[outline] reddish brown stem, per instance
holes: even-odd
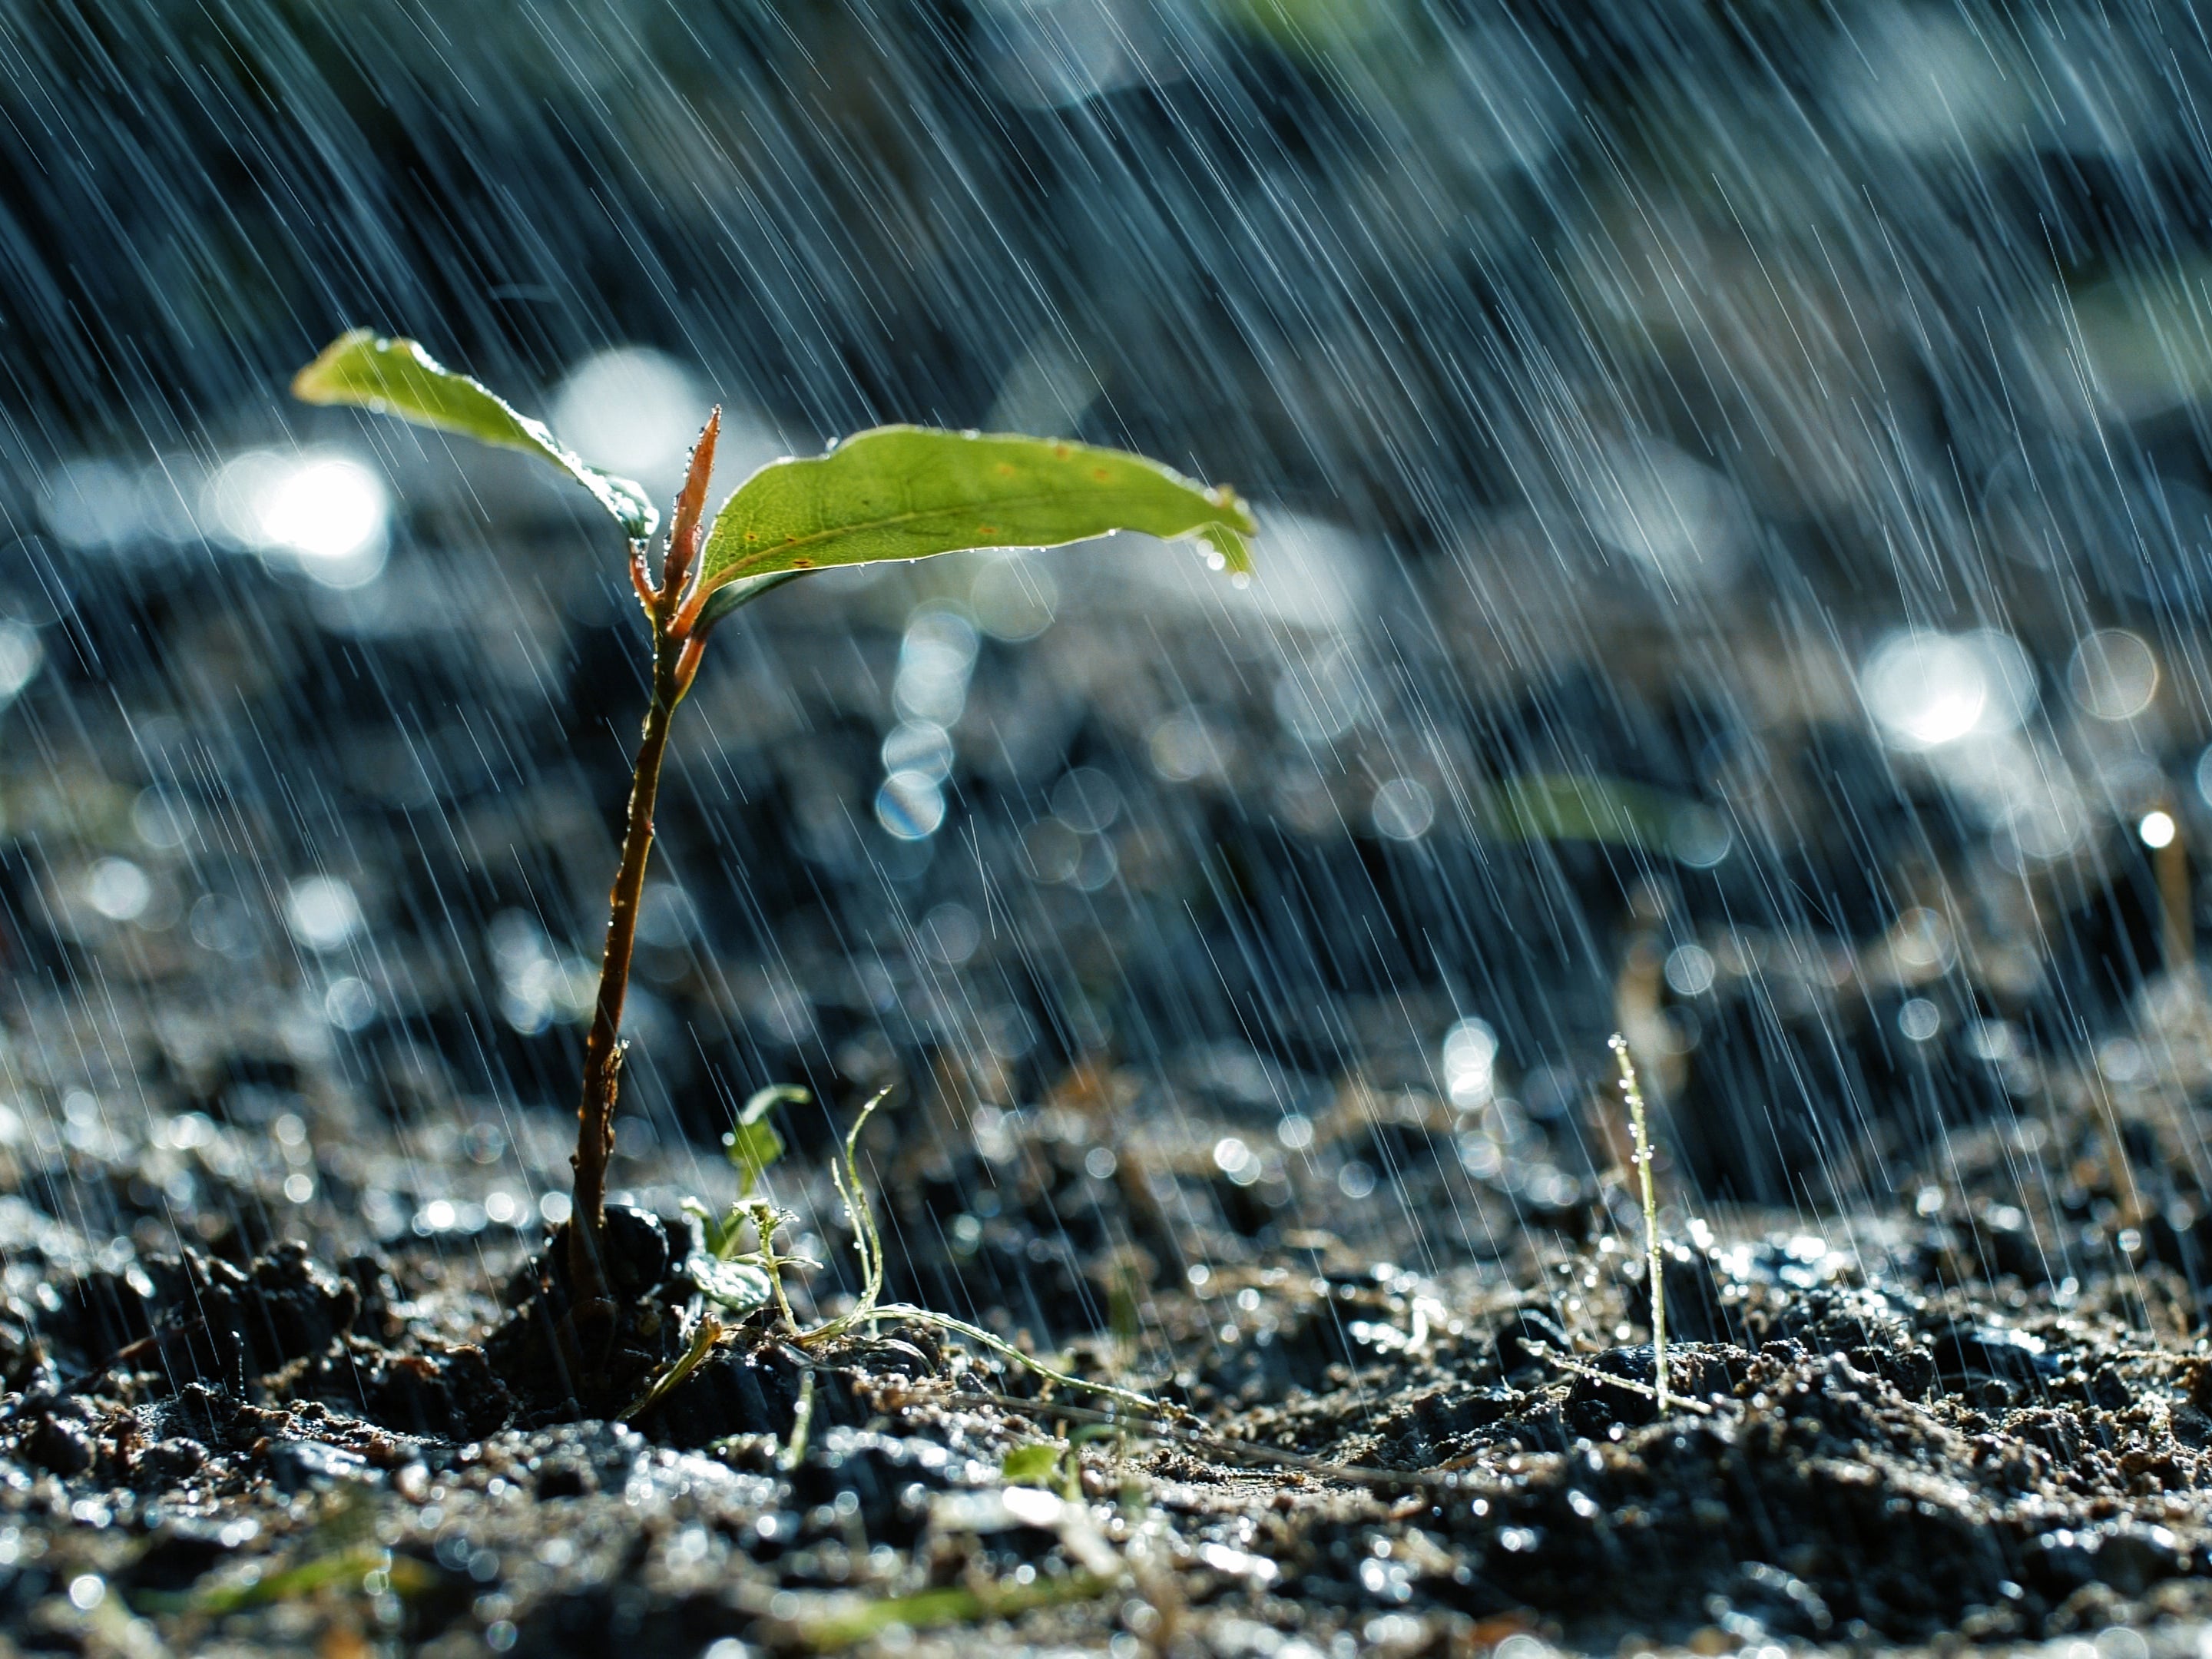
[[[707,421],[678,503],[659,592],[648,585],[641,545],[631,548],[631,574],[653,630],[653,692],[636,758],[619,866],[611,890],[598,1000],[586,1052],[577,1149],[572,1158],[574,1197],[567,1243],[573,1292],[580,1304],[607,1298],[608,1283],[600,1247],[605,1235],[607,1165],[615,1143],[613,1122],[623,1054],[620,1032],[640,906],[651,850],[658,784],[674,714],[696,674],[705,638],[684,641],[669,626],[696,551],[719,424],[719,409]]]
[[[706,642],[706,635],[692,634],[684,636],[676,670],[676,683],[678,697],[687,694],[697,671]]]
[[[702,586],[695,589],[684,603],[671,624],[672,631],[679,636],[689,635],[694,628],[714,590]]]
[[[604,1231],[607,1164],[614,1143],[613,1115],[618,1090],[622,1051],[619,1036],[639,911],[653,834],[653,820],[659,775],[675,708],[681,696],[675,677],[680,643],[656,629],[653,700],[646,718],[636,762],[620,862],[611,890],[598,1000],[586,1047],[577,1150],[571,1161],[575,1180],[568,1245],[573,1280],[582,1300],[605,1291],[597,1245]]]

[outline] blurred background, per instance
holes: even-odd
[[[1608,1033],[1627,1033],[1658,1110],[1670,1225],[1729,1201],[1821,1216],[1940,1207],[1963,1146],[2059,1208],[2191,1267],[2212,1170],[2198,1122],[2212,1041],[2193,971],[2212,806],[2212,508],[2203,415],[2212,388],[2212,46],[2179,6],[1413,0],[917,0],[914,4],[116,3],[0,12],[0,1139],[17,1205],[108,1240],[527,1241],[565,1213],[566,1151],[643,664],[615,539],[528,462],[286,399],[290,373],[345,326],[409,334],[550,422],[586,458],[667,491],[709,402],[726,407],[721,477],[886,419],[1058,434],[1142,449],[1255,501],[1261,577],[1233,588],[1187,550],[1127,542],[810,578],[725,628],[680,727],[646,916],[617,1185],[659,1207],[729,1185],[714,1139],[760,1085],[811,1087],[779,1121],[815,1152],[866,1091],[901,1085],[877,1133],[902,1294],[1060,1334],[1107,1323],[1116,1283],[1348,1247],[1425,1267],[1498,1257],[1533,1227],[1585,1231],[1622,1190]],[[2134,1160],[2130,1194],[2069,1187],[2064,1135],[2086,1108]]]

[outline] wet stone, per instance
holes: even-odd
[[[789,1477],[793,1502],[805,1510],[835,1502],[848,1492],[857,1503],[857,1522],[871,1540],[901,1547],[913,1543],[927,1521],[929,1494],[968,1483],[980,1472],[987,1480],[995,1470],[972,1471],[966,1460],[928,1441],[841,1426],[830,1429],[809,1447],[807,1458]]]
[[[279,1490],[289,1493],[327,1488],[343,1482],[378,1480],[381,1478],[359,1454],[314,1440],[282,1440],[267,1448],[265,1462]]]
[[[2041,1340],[2024,1333],[1992,1326],[1950,1323],[1929,1333],[1929,1344],[1938,1379],[1947,1387],[1965,1388],[1984,1379],[2030,1387],[2055,1379],[2062,1370]]]
[[[83,1473],[93,1465],[96,1448],[90,1431],[83,1423],[49,1412],[40,1415],[19,1443],[27,1459],[56,1474],[67,1476]]]
[[[82,1375],[142,1375],[155,1390],[190,1381],[210,1381],[241,1393],[252,1379],[295,1360],[325,1352],[350,1328],[360,1308],[360,1291],[313,1260],[305,1245],[290,1242],[243,1269],[228,1261],[189,1251],[179,1256],[152,1256],[131,1276],[94,1272],[63,1290],[46,1329],[58,1350]]]
[[[138,1412],[142,1431],[149,1438],[183,1437],[208,1448],[228,1447],[240,1415],[240,1401],[201,1381],[188,1383],[174,1395],[155,1401]]]
[[[240,1541],[234,1536],[226,1537],[222,1523],[196,1518],[164,1522],[145,1541],[130,1571],[130,1582],[136,1589],[159,1593],[184,1591],[220,1563]]]
[[[515,1415],[516,1401],[493,1370],[483,1348],[466,1344],[442,1352],[396,1356],[369,1370],[365,1394],[368,1413],[381,1425],[411,1435],[459,1440],[477,1439],[505,1425]]]
[[[609,1489],[619,1493],[647,1452],[648,1443],[641,1434],[623,1425],[591,1422],[564,1425],[508,1437],[523,1474],[534,1481],[538,1496],[548,1498],[588,1496]]]
[[[1611,1349],[1583,1361],[1585,1369],[1573,1376],[1566,1407],[1567,1420],[1580,1433],[1601,1436],[1611,1425],[1638,1425],[1656,1420],[1658,1407],[1654,1395],[1656,1370],[1653,1349],[1649,1344]],[[1729,1397],[1747,1372],[1752,1357],[1741,1350],[1722,1345],[1668,1345],[1668,1391],[1684,1399],[1703,1401]],[[1637,1386],[1630,1389],[1601,1378],[1614,1378]]]
[[[1526,1308],[1516,1310],[1499,1330],[1493,1342],[1493,1357],[1501,1374],[1510,1379],[1524,1371],[1549,1370],[1543,1355],[1563,1356],[1572,1354],[1572,1345],[1564,1327],[1550,1314],[1539,1309]]]
[[[701,1447],[735,1434],[763,1433],[780,1437],[789,1433],[795,1417],[802,1372],[779,1347],[765,1346],[746,1350],[723,1349],[701,1365],[648,1413],[646,1426],[666,1443],[681,1447]]]
[[[2023,1562],[2031,1581],[2055,1599],[2061,1599],[2092,1583],[2106,1584],[2122,1595],[2136,1595],[2183,1570],[2174,1536],[2164,1528],[2121,1522],[2051,1530],[2032,1540],[2023,1551]]]
[[[143,1489],[155,1492],[187,1481],[207,1465],[208,1449],[198,1440],[174,1435],[151,1443],[140,1453],[132,1467],[133,1482]]]
[[[610,1205],[606,1212],[607,1272],[617,1293],[635,1298],[657,1287],[668,1277],[672,1258],[667,1231],[659,1216],[629,1206]]]

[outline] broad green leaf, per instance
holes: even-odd
[[[472,378],[446,369],[412,339],[380,337],[362,328],[342,335],[295,377],[294,396],[309,404],[351,405],[542,457],[585,486],[635,541],[650,538],[659,519],[640,485],[591,467],[558,441],[545,424],[522,415]]]
[[[860,433],[816,458],[780,459],[759,469],[728,498],[714,521],[700,564],[699,592],[781,572],[917,558],[965,549],[1061,545],[1128,530],[1167,538],[1196,537],[1206,541],[1232,572],[1249,570],[1248,540],[1257,530],[1247,507],[1226,487],[1206,488],[1141,456],[1062,441],[889,426]]]

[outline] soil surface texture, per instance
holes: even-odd
[[[805,1651],[995,1643],[1231,1656],[1468,1651],[1516,1638],[1600,1650],[2090,1637],[2212,1605],[2212,1363],[2199,1340],[2185,1190],[2158,1203],[2113,1180],[2102,1125],[2033,1121],[1958,1143],[1954,1180],[1901,1218],[1817,1232],[1741,1214],[1683,1222],[1666,1246],[1668,1408],[1658,1410],[1641,1231],[1616,1182],[1489,1262],[1425,1274],[1305,1232],[1267,1261],[1222,1226],[1206,1256],[1169,1272],[1127,1248],[1072,1258],[1108,1316],[1054,1361],[1155,1404],[1067,1385],[915,1320],[794,1340],[851,1298],[830,1273],[789,1273],[795,1326],[770,1308],[738,1316],[687,1216],[617,1206],[609,1233],[622,1322],[556,1328],[566,1298],[542,1223],[320,1256],[304,1244],[214,1225],[182,1253],[97,1239],[22,1198],[0,1201],[8,1265],[0,1429],[0,1621],[20,1651],[653,1652]],[[960,1168],[887,1126],[874,1175],[915,1282],[981,1285],[992,1252],[1029,1259],[1132,1170],[1164,1193],[1172,1156],[1123,1144],[1110,1179],[1074,1111],[1008,1114]],[[147,1142],[67,1148],[25,1191],[105,1188],[154,1217],[183,1172],[251,1215],[254,1158],[234,1129],[192,1115],[157,1121]],[[935,1184],[1001,1198],[986,1226],[921,1227]],[[669,1375],[715,1310],[726,1329],[672,1388]],[[825,1223],[814,1249],[848,1256],[851,1234]]]

